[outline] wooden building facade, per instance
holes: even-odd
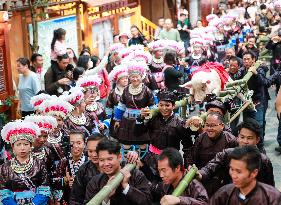
[[[47,7],[40,7],[36,8],[37,13],[42,14],[37,16],[38,27],[39,53],[43,55],[44,61],[44,68],[47,69],[50,64],[50,46],[53,35],[53,30],[59,27],[66,29],[66,35],[67,45],[75,50],[75,54],[79,54],[81,50],[84,46],[90,47],[93,54],[102,56],[105,48],[109,46],[113,41],[113,35],[130,30],[130,26],[134,24],[138,26],[147,37],[152,36],[156,26],[150,21],[141,15],[141,6],[139,0],[87,0],[83,1],[79,0],[50,0]],[[0,51],[3,45],[3,56],[0,52],[0,64],[1,64],[1,55],[6,61],[5,68],[6,72],[2,72],[1,66],[0,67],[0,83],[5,80],[3,91],[0,85],[0,114],[6,106],[2,106],[3,102],[11,96],[15,95],[13,88],[13,81],[17,84],[18,78],[18,74],[16,70],[16,60],[20,57],[30,57],[32,54],[30,45],[33,41],[31,11],[28,1],[21,1],[14,1],[9,5],[4,5],[3,8],[9,11],[9,20],[4,23],[6,28],[5,33],[0,28]],[[12,116],[14,120],[15,115]]]

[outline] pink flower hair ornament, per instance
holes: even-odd
[[[65,120],[68,115],[74,108],[72,105],[64,100],[63,97],[55,97],[57,96],[53,97],[49,100],[44,101],[40,106],[39,109],[44,115],[55,116],[60,117]]]
[[[150,52],[154,52],[160,50],[164,50],[165,46],[165,41],[163,40],[158,40],[156,41],[150,42],[148,45],[149,50]]]
[[[80,87],[75,87],[71,88],[68,92],[63,93],[62,98],[63,99],[68,102],[75,107],[76,107],[81,104],[84,100],[84,95],[83,93],[84,89]]]
[[[129,61],[131,61],[129,60],[141,61],[145,62],[146,64],[150,64],[152,60],[152,56],[149,52],[138,50],[135,51],[129,54],[129,56],[125,57],[128,59],[124,59]]]
[[[196,30],[191,30],[190,33],[190,38],[201,38],[202,36],[202,32],[198,29],[194,29]]]
[[[110,72],[108,76],[110,81],[117,82],[119,79],[123,77],[128,76],[128,70],[126,65],[121,65],[123,64],[115,66],[111,72]]]
[[[129,55],[129,54],[133,51],[128,48],[124,48],[118,52],[119,57],[123,59]]]
[[[214,14],[210,14],[206,16],[206,20],[209,22],[217,18],[218,18],[218,16]]]
[[[109,47],[110,54],[111,53],[117,53],[121,50],[125,48],[125,46],[121,43],[115,43],[113,44]]]
[[[203,46],[203,39],[201,38],[194,38],[190,40],[190,44],[193,46]]]
[[[216,32],[217,30],[218,29],[214,26],[207,26],[207,28],[206,26],[204,30],[206,34],[212,34]],[[204,38],[204,35],[203,36]]]
[[[217,19],[212,19],[214,20],[210,21],[208,25],[211,26],[213,26],[217,28],[220,26],[224,25],[224,22],[222,18],[215,18]]]
[[[18,120],[7,123],[2,129],[1,132],[2,139],[7,143],[14,144],[16,141],[21,140],[26,140],[30,142],[31,143],[33,143],[35,138],[39,135],[40,135],[40,131],[39,127],[35,123],[23,121],[21,120]]]
[[[84,75],[82,78],[78,79],[77,83],[76,84],[77,87],[82,87],[80,88],[86,89],[84,90],[95,88],[93,87],[99,88],[100,84],[101,86],[102,80],[98,75]]]
[[[142,76],[143,80],[145,78],[147,70],[148,70],[148,66],[143,62],[133,61],[129,61],[127,62],[128,68],[128,74],[129,76],[134,75],[138,75]]]
[[[48,133],[50,132],[58,126],[56,118],[52,117],[53,116],[43,115],[30,115],[25,117],[24,121],[29,122],[30,122],[34,123],[39,126],[42,135],[44,133]]]
[[[166,44],[165,48],[166,50],[170,50],[174,51],[179,54],[180,53],[183,51],[184,51],[184,46],[183,42],[179,42],[172,40],[165,40],[165,46]]]
[[[33,105],[35,110],[37,110],[40,105],[43,101],[51,98],[51,96],[47,94],[43,93],[40,94],[32,97],[31,98],[30,103]]]
[[[144,45],[138,44],[136,45],[132,45],[128,48],[132,51],[140,50],[143,51],[144,49]]]

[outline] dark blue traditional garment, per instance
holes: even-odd
[[[14,158],[0,166],[0,201],[5,205],[39,205],[44,205],[48,202],[50,194],[50,188],[48,182],[47,172],[45,167],[45,163],[41,160],[31,155],[27,164],[21,164]]]

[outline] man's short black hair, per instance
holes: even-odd
[[[57,56],[57,61],[62,61],[64,59],[68,59],[69,57],[67,53],[60,56]]]
[[[243,58],[245,55],[250,55],[252,59],[256,59],[256,55],[251,51],[246,51],[242,54]]]
[[[165,160],[163,159],[168,159],[169,166],[174,170],[180,165],[181,169],[183,169],[183,159],[180,153],[177,149],[173,148],[167,148],[163,150],[159,156],[158,161]]]
[[[258,138],[259,137],[262,137],[260,136],[261,134],[261,127],[260,125],[255,119],[251,118],[246,118],[245,120],[238,125],[238,131],[240,132],[242,128],[245,128],[250,130],[256,134]]]
[[[118,142],[112,140],[104,139],[102,140],[98,143],[98,144],[96,148],[96,152],[99,153],[101,151],[108,151],[109,154],[114,154],[118,155],[120,154],[121,146]]]
[[[256,146],[252,145],[244,145],[246,146],[238,147],[237,147],[230,153],[229,158],[231,159],[244,161],[246,164],[247,169],[251,172],[258,168],[259,171],[261,164],[261,154],[259,150]]]
[[[105,139],[105,136],[100,133],[95,133],[91,135],[87,138],[87,143],[91,141],[99,141]]]
[[[31,58],[31,62],[35,62],[37,58],[38,57],[42,57],[42,55],[37,53],[33,53],[35,54],[32,54]]]
[[[177,64],[176,63],[176,53],[174,52],[169,51],[165,54],[164,59],[164,63],[168,64],[169,65]]]
[[[261,10],[263,10],[267,8],[265,4],[261,4],[260,7]]]
[[[214,116],[218,118],[216,119],[218,119],[220,123],[224,123],[224,118],[220,113],[216,112],[210,112],[209,114],[208,112],[206,119],[210,116]]]
[[[231,56],[229,59],[229,61],[236,61],[238,64],[239,66],[239,61],[237,57],[235,56]]]

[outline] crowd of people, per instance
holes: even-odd
[[[176,24],[170,19],[161,18],[153,40],[146,39],[137,26],[132,26],[130,32],[113,36],[114,42],[107,50],[103,58],[92,56],[90,48],[84,47],[78,58],[73,49],[67,47],[65,41],[66,31],[62,28],[56,29],[51,44],[51,66],[44,72],[42,55],[35,53],[30,60],[24,57],[17,59],[17,70],[20,74],[18,88],[20,102],[18,108],[22,119],[7,123],[1,130],[0,179],[0,202],[4,205],[69,205],[87,204],[101,190],[113,180],[118,171],[124,176],[121,183],[102,201],[102,205],[133,204],[145,205],[154,204],[168,205],[183,204],[201,205],[205,204],[218,205],[248,204],[265,205],[281,205],[281,193],[276,189],[272,164],[264,148],[266,122],[265,117],[270,97],[269,88],[275,84],[277,94],[276,107],[278,119],[281,111],[281,92],[278,93],[281,81],[280,65],[281,55],[281,1],[275,1],[241,1],[226,8],[220,5],[219,14],[211,14],[206,17],[209,25],[203,26],[202,21],[198,20],[195,25],[191,25],[186,8],[180,8]],[[234,88],[240,89],[240,93],[227,100],[218,96],[219,91],[223,90],[226,82],[244,79],[250,72],[252,76],[245,84]],[[172,193],[193,165],[198,168],[197,174],[180,196],[176,196]],[[242,111],[243,119],[237,118],[230,123],[228,116],[232,115],[249,101],[252,105]],[[276,151],[281,153],[281,119],[279,124]],[[130,171],[125,164],[135,164],[136,168]]]

